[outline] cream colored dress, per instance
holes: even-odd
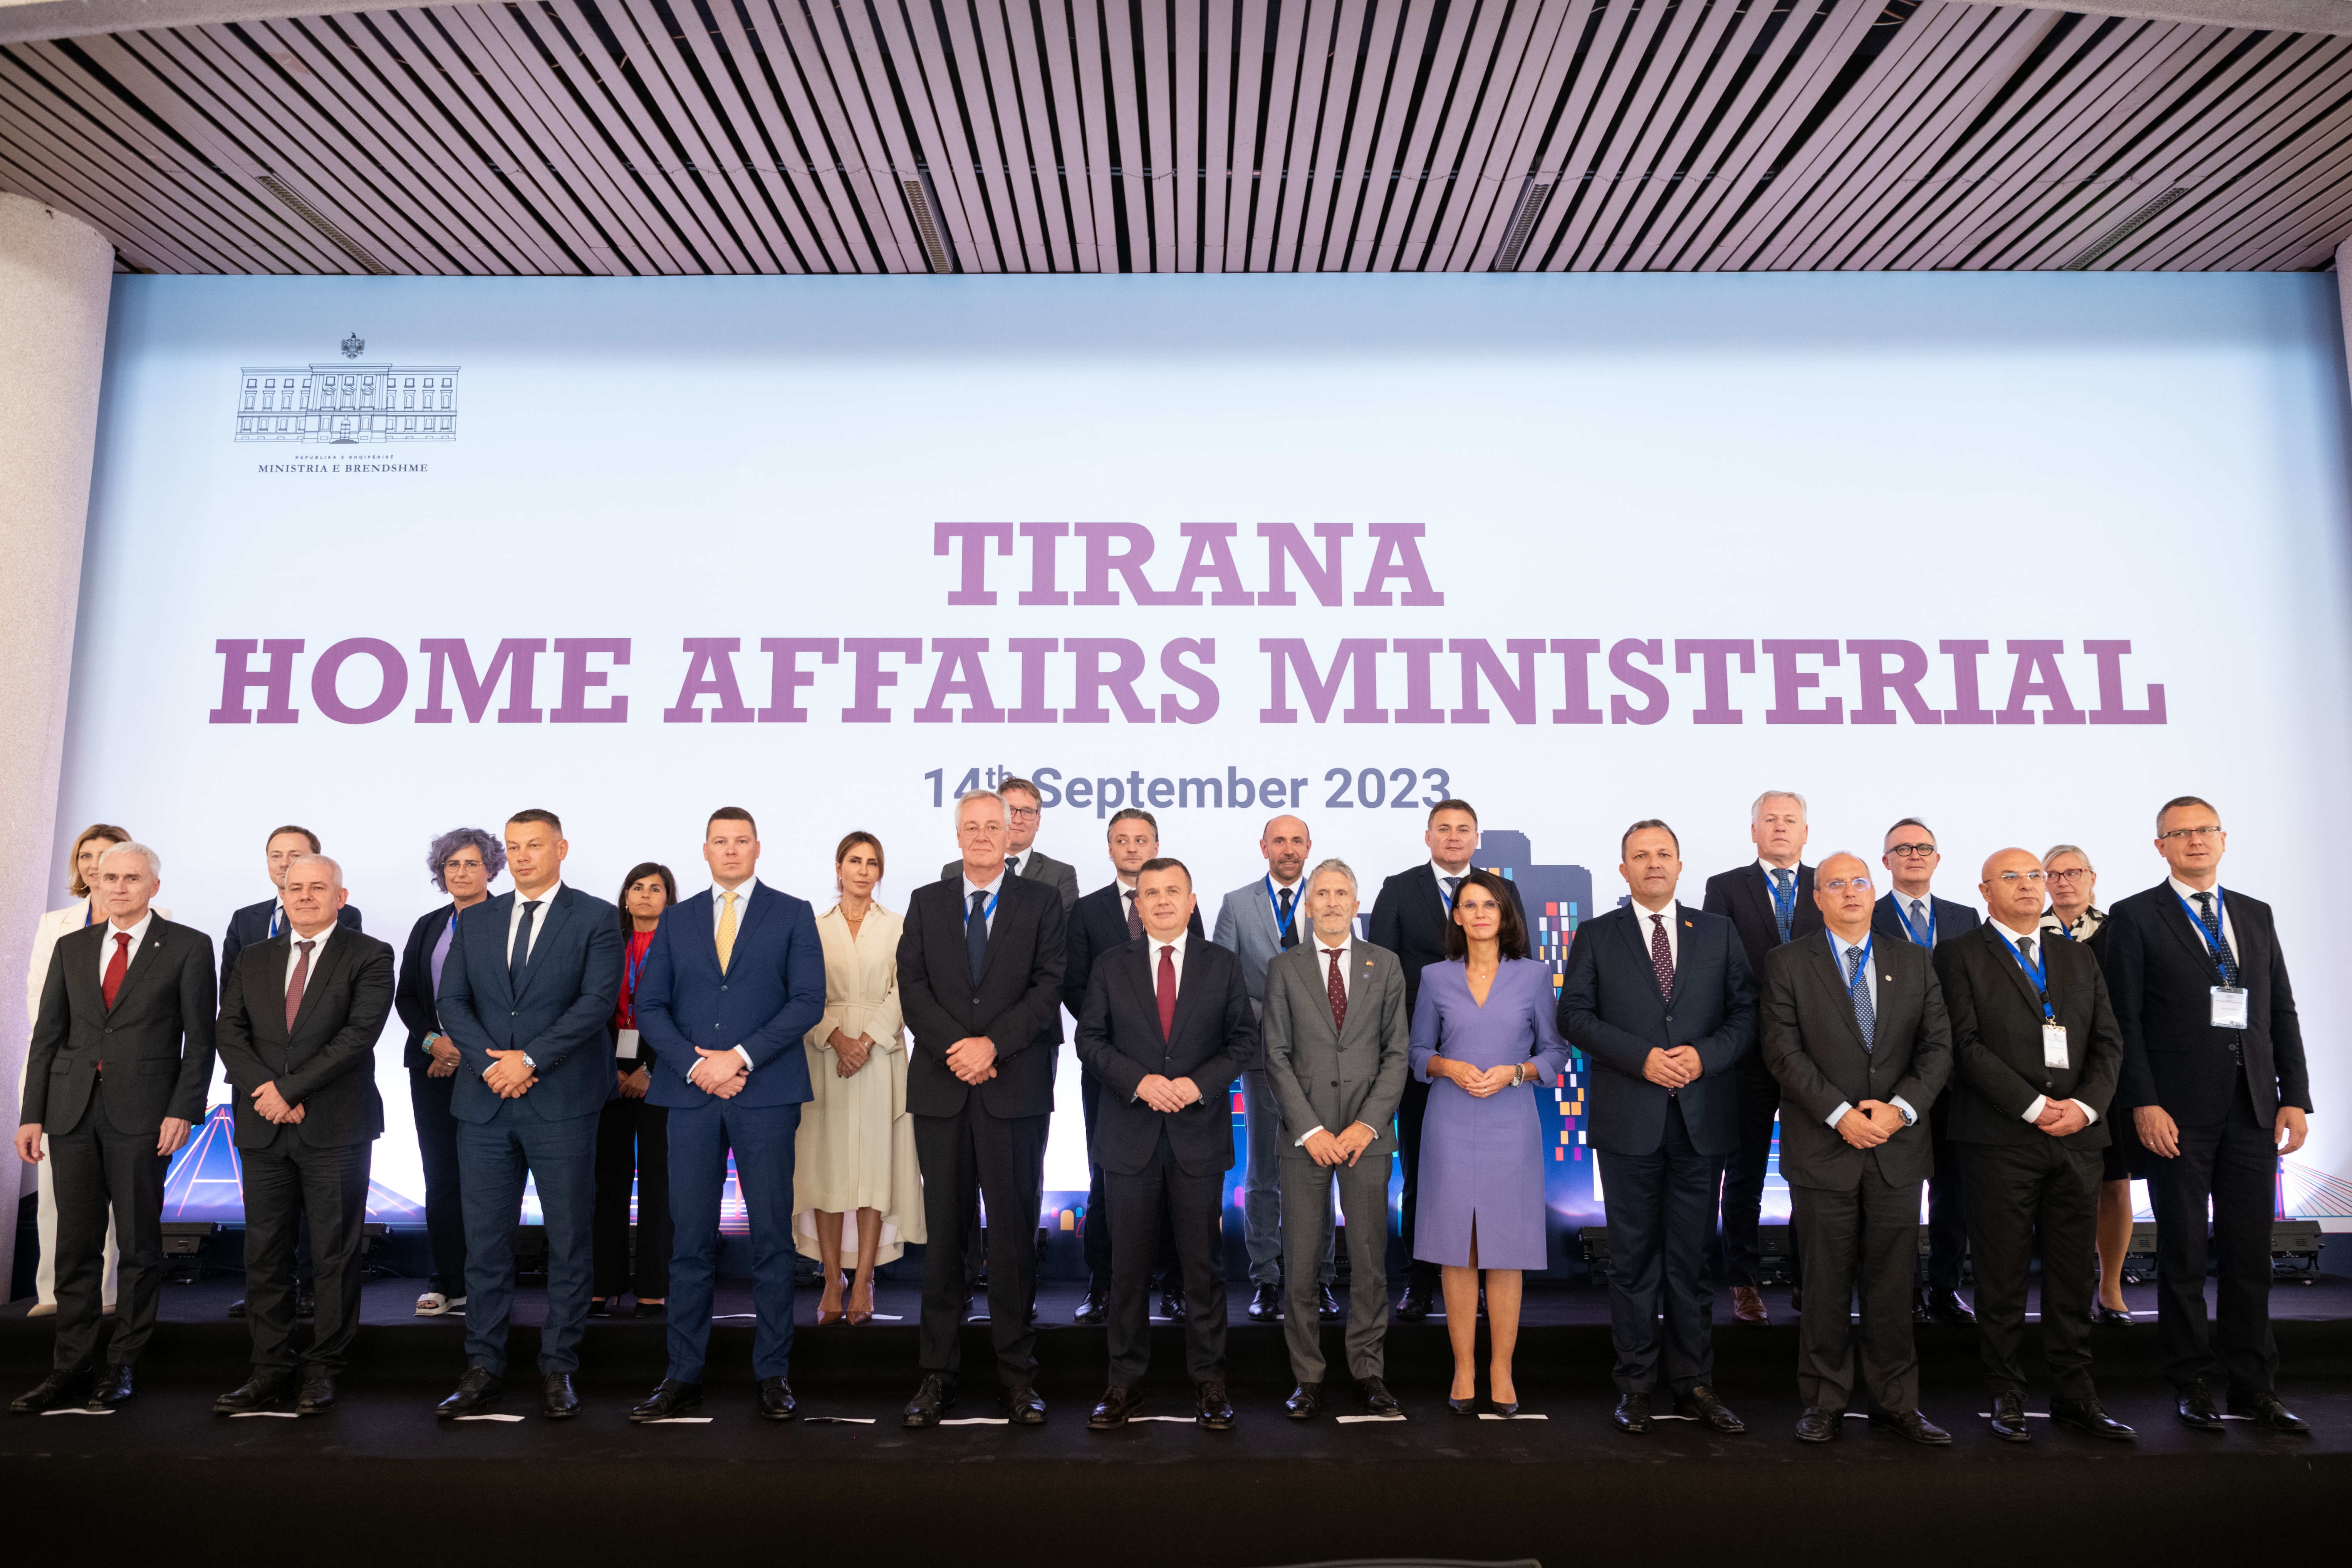
[[[825,964],[826,1012],[804,1040],[814,1098],[803,1109],[796,1149],[794,1238],[799,1253],[817,1258],[814,1210],[843,1215],[845,1263],[856,1258],[857,1208],[878,1209],[884,1219],[878,1262],[899,1258],[905,1243],[926,1240],[921,1186],[911,1122],[906,1109],[907,1055],[897,982],[897,956],[904,920],[875,902],[854,937],[837,904],[816,919]],[[877,1046],[862,1069],[846,1079],[836,1076],[836,1055],[825,1043],[837,1027],[846,1038],[870,1037]]]

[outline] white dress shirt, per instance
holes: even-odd
[[[1170,942],[1163,942],[1146,934],[1148,970],[1153,984],[1156,999],[1159,966],[1163,953],[1171,960],[1177,993],[1181,997],[1182,975],[1190,933],[1188,929]]]
[[[1001,867],[995,878],[984,884],[973,883],[967,871],[961,873],[964,923],[968,924],[972,896],[976,893],[988,892],[992,896],[982,906],[983,927],[992,934],[993,912],[1007,874]]]
[[[1925,893],[1914,897],[1895,889],[1890,893],[1900,915],[1906,923],[1906,934],[1918,945],[1915,932],[1925,932],[1927,940],[1924,945],[1932,947],[1936,942],[1934,900],[1931,895]]]
[[[126,974],[128,963],[133,961],[150,931],[155,914],[152,906],[132,927],[120,928],[109,923],[107,938],[100,946],[99,973],[102,988],[105,972],[110,965],[119,946],[115,937],[126,933],[131,938],[126,952]]]
[[[323,947],[336,928],[336,922],[331,919],[328,927],[310,938],[302,936],[289,924],[286,932],[289,946],[281,992],[291,989],[292,981],[302,956],[299,944],[307,942],[314,945],[310,953],[311,968],[305,976],[305,993],[310,976],[315,975]]]
[[[1450,910],[1453,895],[1448,893],[1446,887],[1447,879],[1464,879],[1474,868],[1467,863],[1458,871],[1449,870],[1432,858],[1429,863],[1433,875],[1438,879],[1438,886],[1441,896],[1444,898]]]
[[[756,876],[747,878],[733,889],[738,934],[740,935],[750,900],[757,885]],[[712,903],[713,940],[715,944],[719,921],[723,919],[726,907],[726,896],[729,891],[714,882],[710,890]],[[740,1043],[733,1047],[742,1061],[746,1072],[753,1070],[754,1063]]]
[[[2034,940],[2037,945],[2032,951],[2037,963],[2043,965],[2045,975],[2047,963],[2046,944],[2050,938],[2048,929],[2038,925],[2032,931],[2021,931],[1999,919],[1990,921],[2014,952],[2019,941]],[[2047,1096],[2037,1096],[2023,1113],[2022,1119],[2030,1123],[2037,1122],[2047,1102]],[[2098,1120],[2096,1111],[2081,1100],[2075,1100],[2071,1102],[2081,1110],[2089,1123]]]
[[[524,919],[527,903],[537,902],[541,908],[531,912],[530,935],[523,957],[526,963],[545,929],[551,901],[560,894],[562,886],[560,879],[538,895],[525,895],[519,889],[515,892],[509,918],[509,929],[505,945],[509,964],[511,969],[515,939]]]
[[[1641,944],[1645,956],[1651,950],[1654,931],[1662,926],[1665,933],[1671,960],[1677,970],[1679,965],[1679,938],[1678,900],[1671,900],[1663,910],[1656,911],[1647,910],[1635,901],[1631,907],[1639,921]],[[1654,914],[1664,918],[1654,924]]]
[[[1335,954],[1344,996],[1352,1001],[1353,967],[1350,963],[1350,948],[1345,938],[1338,949],[1328,947],[1320,937],[1310,932],[1308,939],[1316,952],[1318,973],[1324,977],[1327,998],[1329,974]],[[1310,1137],[1326,1130],[1319,1123],[1294,1141],[1294,1147],[1303,1147]]]
[[[2200,894],[2214,896],[2223,939],[2230,948],[2234,966],[2241,957],[2231,920],[2227,912],[2226,899],[2217,881],[2212,889],[2197,889],[2175,878],[2168,878],[2168,888],[2186,903],[2184,916],[2196,932],[2199,946],[2205,947],[2205,927],[2198,916],[2197,900]]]
[[[1866,933],[1859,942],[1848,943],[1832,930],[1824,932],[1832,950],[1841,982],[1847,984],[1848,963],[1846,951],[1849,946],[1861,947],[1866,955],[1874,955],[1872,934]],[[1869,989],[1874,1015],[1876,1011],[1878,977],[1873,962],[1865,961],[1862,967],[1862,978]],[[1899,1110],[1905,1116],[1906,1126],[1916,1124],[1917,1113],[1906,1098],[1897,1095],[1885,1101]],[[1827,1124],[1834,1130],[1853,1105],[1851,1101],[1843,1101],[1826,1118]]]

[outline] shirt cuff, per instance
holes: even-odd
[[[1310,1138],[1318,1133],[1325,1131],[1322,1125],[1318,1124],[1295,1141],[1294,1147],[1304,1147]]]
[[[2087,1123],[2095,1123],[2098,1119],[2096,1111],[2084,1102],[2077,1100],[2069,1101],[2082,1111],[2085,1118]]]
[[[2037,1096],[2022,1114],[2022,1119],[2030,1123],[2037,1123],[2040,1116],[2047,1104],[2047,1096]]]
[[[739,1044],[734,1049],[742,1061],[747,1073],[755,1069],[755,1065],[746,1050]]]
[[[1905,1098],[1896,1095],[1889,1102],[1905,1114],[1906,1125],[1916,1125],[1919,1115]]]
[[[1846,1112],[1853,1109],[1851,1101],[1842,1101],[1830,1114],[1826,1120],[1826,1124],[1834,1130]]]

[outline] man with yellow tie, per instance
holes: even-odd
[[[793,1331],[793,1182],[800,1108],[813,1097],[803,1039],[824,1014],[825,985],[820,941],[811,904],[758,882],[754,873],[761,847],[750,812],[731,805],[712,813],[702,849],[714,886],[667,910],[646,957],[634,1004],[641,1046],[653,1053],[650,1102],[668,1108],[671,1211],[675,1234],[670,1275],[667,1375],[630,1416],[640,1424],[677,1416],[698,1407],[711,1316],[719,1215],[730,1147],[748,1215],[753,1251],[757,1409],[766,1419],[788,1420],[796,1408],[788,1376]]]

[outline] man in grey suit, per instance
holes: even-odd
[[[1005,865],[1008,874],[1048,883],[1057,891],[1066,914],[1080,897],[1075,868],[1033,848],[1042,820],[1041,795],[1036,786],[1025,778],[1008,777],[994,787],[1006,802],[1010,830]],[[963,862],[953,859],[941,868],[940,880],[957,880],[961,875]]]
[[[1266,876],[1224,895],[1211,940],[1238,953],[1254,1013],[1263,1025],[1269,965],[1283,953],[1297,949],[1307,931],[1305,868],[1312,847],[1308,826],[1296,816],[1280,816],[1265,825],[1259,847],[1269,869]],[[1279,1143],[1280,1110],[1267,1080],[1263,1044],[1258,1058],[1243,1076],[1246,1148],[1244,1207],[1246,1247],[1253,1289],[1247,1313],[1253,1321],[1266,1321],[1283,1316],[1281,1283],[1284,1258]],[[1329,1289],[1335,1277],[1331,1255],[1327,1249],[1318,1259],[1318,1288],[1312,1299],[1320,1319],[1336,1320],[1340,1313]]]
[[[1385,1266],[1388,1237],[1387,1186],[1395,1143],[1392,1122],[1408,1073],[1411,1037],[1402,962],[1394,952],[1350,936],[1360,899],[1354,872],[1342,861],[1327,858],[1306,881],[1312,937],[1275,958],[1265,975],[1263,1021],[1265,1079],[1279,1112],[1279,1161],[1288,1285],[1285,1335],[1298,1385],[1285,1405],[1293,1419],[1310,1419],[1319,1411],[1325,1366],[1317,1300],[1328,1298],[1328,1288],[1307,1286],[1311,1260],[1329,1257],[1331,1188],[1338,1180],[1352,1273],[1345,1345],[1357,1396],[1373,1415],[1399,1415],[1398,1403],[1384,1384],[1383,1343],[1388,1314]]]

